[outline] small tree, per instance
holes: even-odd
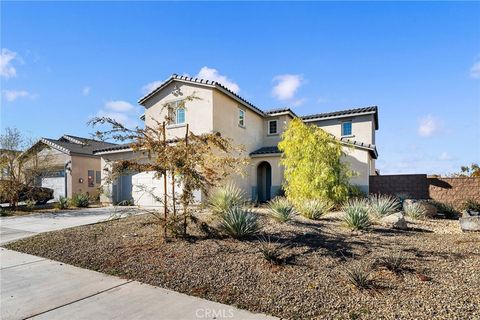
[[[461,166],[461,172],[458,173],[454,176],[463,177],[480,177],[480,167],[478,164],[474,163],[473,163],[469,166]]]
[[[51,170],[52,162],[48,154],[40,155],[36,146],[40,147],[40,145],[35,144],[24,136],[17,128],[6,128],[0,138],[0,169],[1,173],[0,192],[0,198],[7,200],[13,207],[17,206],[19,200],[19,196],[22,190],[26,187],[33,186],[37,178],[41,176],[44,172]]]
[[[281,162],[285,168],[285,179],[286,183],[284,187],[287,197],[297,204],[313,199],[327,199],[339,203],[345,200],[348,195],[349,185],[349,178],[352,174],[347,163],[340,161],[345,154],[342,149],[342,145],[330,134],[318,127],[313,125],[306,125],[299,119],[293,119],[289,124],[285,132],[283,133],[282,140],[279,144],[279,148],[283,153]]]
[[[245,159],[241,157],[242,148],[233,146],[229,139],[222,137],[219,133],[195,134],[189,131],[188,123],[186,127],[185,136],[167,140],[165,125],[169,123],[174,112],[171,108],[186,108],[186,102],[198,99],[193,95],[187,97],[175,106],[164,104],[161,111],[168,109],[167,115],[164,122],[155,121],[152,127],[129,129],[117,121],[108,117],[95,118],[90,121],[91,125],[110,124],[111,130],[97,131],[96,136],[103,140],[110,138],[119,141],[130,141],[130,146],[134,152],[143,152],[148,155],[135,159],[118,161],[113,164],[110,173],[110,181],[125,172],[137,172],[152,171],[157,179],[163,178],[165,188],[167,183],[166,177],[169,173],[172,177],[172,185],[176,185],[181,191],[178,199],[182,206],[183,216],[183,236],[187,236],[187,221],[191,214],[189,209],[194,200],[194,191],[199,190],[207,195],[209,190],[232,173],[241,172]],[[167,190],[164,188],[164,200],[159,197],[155,197],[156,201],[161,201],[164,207],[164,216],[163,221],[165,238],[167,234],[166,226],[168,222],[167,218],[168,204]],[[171,197],[173,211],[172,214],[176,216],[175,195]],[[152,214],[158,218],[162,215],[156,210]]]

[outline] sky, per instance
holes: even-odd
[[[86,124],[91,117],[109,115],[131,126],[143,124],[138,118],[144,111],[137,103],[140,97],[174,73],[219,81],[261,109],[289,107],[301,115],[375,105],[379,106],[379,129],[376,134],[376,144],[379,154],[377,166],[382,174],[409,173],[445,174],[458,172],[460,166],[480,161],[480,2],[457,3],[435,2],[414,3],[376,2],[233,3],[207,2],[2,2],[1,8],[1,128],[16,127],[29,137],[57,138],[64,134],[88,136],[95,130]]]

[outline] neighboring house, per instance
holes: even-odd
[[[100,156],[93,154],[94,150],[114,146],[115,144],[101,141],[69,135],[64,135],[58,139],[41,138],[33,147],[37,157],[31,161],[42,161],[46,171],[36,180],[36,185],[53,189],[54,191],[54,198],[58,200],[59,196],[68,197],[80,193],[87,193],[91,195],[98,194],[102,179],[101,160]]]
[[[243,145],[250,161],[245,177],[236,176],[231,179],[253,200],[266,201],[278,194],[284,181],[283,168],[280,164],[281,154],[277,147],[288,122],[298,116],[289,108],[264,111],[217,82],[183,76],[174,75],[138,101],[146,109],[141,118],[146,126],[155,127],[157,121],[164,121],[166,113],[170,112],[171,123],[167,124],[167,138],[184,137],[187,122],[191,131],[196,134],[218,132],[225,137],[231,138],[235,144]],[[351,181],[367,193],[369,188],[369,176],[375,174],[375,160],[378,156],[375,144],[375,133],[378,128],[378,111],[376,106],[317,114],[300,117],[305,123],[318,126],[334,135],[345,146],[346,160],[357,174]],[[149,187],[159,195],[163,193],[163,183],[153,177],[153,173],[143,172],[121,177],[107,189],[107,197],[102,198],[103,202],[129,200],[133,200],[137,205],[151,206],[158,205],[152,197],[141,190],[138,185]],[[140,153],[134,154],[127,144],[106,147],[93,153],[102,157],[102,166],[108,166],[112,161],[142,157]],[[164,105],[173,105],[192,94],[199,98],[186,103],[186,108],[175,111],[165,110]],[[202,194],[197,194],[197,200],[202,201]]]

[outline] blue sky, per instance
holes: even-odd
[[[221,81],[262,109],[290,106],[300,115],[373,105],[379,105],[380,128],[377,132],[378,166],[382,173],[449,173],[457,171],[460,165],[480,161],[480,3],[391,3],[186,3],[132,2],[18,3],[2,1],[1,6],[1,127],[16,127],[33,137],[58,137],[65,133],[85,136],[94,131],[85,124],[91,116],[112,114],[130,124],[135,124],[143,109],[135,103],[148,87],[174,73],[208,77]]]

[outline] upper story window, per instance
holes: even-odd
[[[272,120],[268,121],[268,133],[269,135],[273,135],[278,134],[278,121],[276,120]]]
[[[184,124],[185,122],[185,108],[181,105],[181,101],[174,101],[176,102],[171,102],[169,105],[169,112],[170,124]]]
[[[238,125],[242,127],[245,127],[245,110],[241,109],[239,109],[238,120]]]
[[[341,131],[342,136],[351,136],[353,134],[352,131],[352,122],[350,121],[346,121],[342,123],[342,133]]]

